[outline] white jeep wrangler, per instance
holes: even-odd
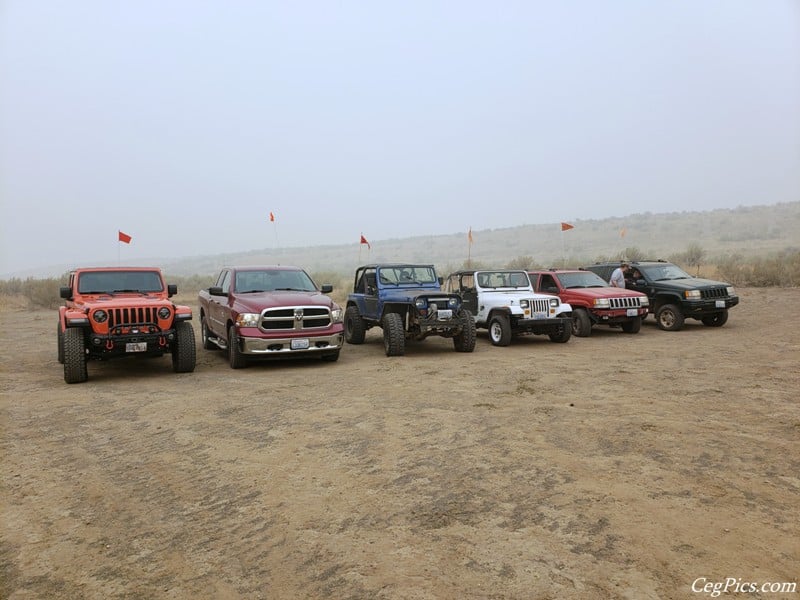
[[[572,330],[571,306],[562,302],[558,296],[535,293],[527,273],[522,270],[462,270],[449,275],[444,286],[445,291],[460,294],[463,300],[463,306],[473,314],[477,327],[488,329],[492,345],[505,346],[510,344],[512,336],[525,334],[548,335],[553,342],[564,343],[570,339]]]

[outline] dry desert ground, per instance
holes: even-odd
[[[405,357],[385,358],[379,330],[371,330],[363,346],[346,346],[337,364],[312,360],[267,362],[232,371],[221,353],[199,349],[195,373],[173,374],[169,357],[90,364],[88,383],[67,386],[56,355],[56,312],[7,307],[0,312],[2,367],[2,576],[0,597],[15,600],[39,598],[137,598],[638,599],[709,598],[691,589],[733,578],[743,583],[797,582],[800,575],[800,318],[800,289],[739,289],[742,299],[723,328],[713,329],[691,320],[682,332],[660,332],[650,318],[637,336],[597,327],[592,336],[557,345],[544,337],[522,337],[505,349],[492,346],[482,331],[474,354],[455,353],[449,340],[434,338],[410,345]],[[721,597],[800,598],[800,593],[759,591]]]

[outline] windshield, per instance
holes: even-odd
[[[672,264],[662,264],[664,265],[642,266],[637,267],[652,280],[657,281],[681,279],[691,278],[691,276],[678,267]]]
[[[530,281],[526,273],[521,271],[484,271],[477,274],[478,285],[482,288],[521,288],[530,289]]]
[[[238,271],[235,277],[234,290],[239,293],[249,293],[273,291],[305,291],[309,292],[317,290],[316,286],[309,276],[303,270],[296,270],[264,269],[266,270]]]
[[[78,294],[109,294],[127,292],[141,293],[162,292],[163,288],[162,279],[158,271],[96,271],[79,273]]]
[[[429,266],[423,266],[403,265],[405,266],[387,267],[381,267],[379,270],[379,276],[381,284],[407,285],[408,284],[416,285],[425,284],[439,284],[434,269]]]
[[[595,273],[586,270],[586,272],[562,273],[556,275],[564,288],[568,289],[598,287],[610,287],[610,285]]]

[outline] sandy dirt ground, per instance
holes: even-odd
[[[88,383],[67,386],[56,358],[56,312],[6,309],[0,314],[2,369],[2,578],[1,598],[400,598],[404,599],[537,598],[704,598],[691,589],[730,578],[746,583],[797,582],[800,575],[800,318],[800,289],[744,289],[727,325],[716,330],[689,320],[683,332],[661,332],[649,318],[638,335],[596,327],[592,336],[557,345],[540,336],[517,339],[507,348],[492,347],[484,330],[472,355],[453,352],[451,341],[437,338],[410,345],[404,358],[385,358],[379,329],[369,331],[365,345],[345,347],[338,364],[311,360],[263,363],[232,371],[221,353],[199,349],[195,373],[173,374],[169,357],[90,364]],[[800,594],[757,591],[732,597],[799,599]]]

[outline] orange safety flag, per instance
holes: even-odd
[[[128,244],[132,241],[132,237],[130,235],[126,234],[121,231],[118,230],[118,238],[119,242],[122,242]]]
[[[270,222],[274,222],[275,221],[275,217],[273,212],[270,212],[269,214],[269,218]]]
[[[360,244],[366,244],[368,247],[368,249],[371,249],[371,246],[367,239],[361,233],[360,240]]]
[[[468,242],[471,244],[474,242],[471,228],[470,226],[468,233]]]
[[[561,222],[561,231],[566,231],[574,228],[574,226],[570,224],[565,222]]]
[[[620,237],[623,238],[624,238],[627,232],[626,228],[624,226],[620,231]]]

